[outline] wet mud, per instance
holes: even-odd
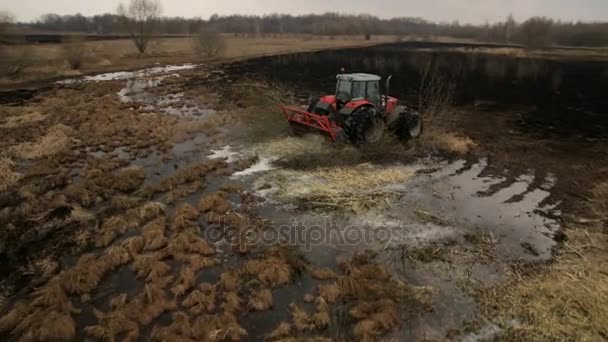
[[[110,173],[133,172],[135,183],[122,185],[136,201],[133,205],[125,197],[119,210],[107,195],[89,208],[99,219],[87,252],[95,253],[95,263],[105,270],[104,276],[93,274],[79,263],[91,261],[78,253],[60,258],[65,273],[56,273],[33,284],[29,276],[21,280],[22,291],[14,291],[7,308],[21,301],[27,302],[36,286],[54,278],[42,288],[69,293],[70,302],[81,312],[69,311],[75,327],[71,338],[85,339],[107,328],[111,337],[125,338],[135,333],[140,338],[161,340],[173,337],[205,338],[193,328],[202,311],[225,320],[213,333],[236,334],[237,340],[268,341],[267,335],[283,322],[289,322],[294,330],[282,337],[310,338],[319,336],[336,340],[481,340],[493,337],[500,329],[493,325],[483,326],[479,333],[468,334],[464,327],[480,322],[476,292],[505,281],[514,266],[550,262],[562,239],[562,197],[556,195],[560,175],[531,167],[497,170],[488,158],[474,156],[413,158],[405,154],[400,160],[336,166],[331,160],[298,168],[276,146],[289,146],[281,132],[274,137],[275,150],[265,141],[250,143],[240,136],[244,131],[230,128],[217,135],[207,128],[162,150],[133,151],[130,146],[79,149],[88,158],[137,168],[133,171],[120,166]],[[513,119],[513,128],[551,138],[604,139],[604,116],[599,114],[606,100],[598,94],[606,81],[596,74],[604,67],[590,62],[581,66],[591,87],[581,96],[572,89],[582,81],[568,62],[542,61],[534,77],[524,73],[516,82],[511,75],[532,61],[458,55],[408,51],[426,46],[390,45],[372,48],[267,57],[229,65],[219,72],[187,65],[95,76],[61,82],[57,87],[78,87],[81,83],[114,82],[112,96],[124,110],[142,115],[164,115],[189,124],[227,114],[192,97],[193,87],[227,77],[233,82],[259,76],[286,84],[296,82],[312,92],[330,91],[339,67],[404,77],[393,86],[394,94],[410,99],[417,68],[425,62],[460,64],[469,71],[458,77],[458,84],[470,84],[457,90],[457,103],[473,105],[489,100],[491,111],[508,103],[525,108],[519,122]],[[547,111],[542,102],[559,98],[577,111],[587,107],[590,126],[561,120],[561,105],[543,121]],[[349,152],[323,142],[300,139],[295,142],[315,153],[329,149],[337,154]],[[98,311],[119,314],[132,324],[116,334],[106,325],[113,322]],[[190,305],[184,297],[196,292],[201,298],[217,292],[209,307]],[[68,285],[79,272],[94,278],[99,284],[82,284],[83,290]],[[90,178],[82,165],[73,164],[71,183]],[[27,104],[28,96],[9,95],[3,105]],[[145,256],[165,278],[146,274]],[[495,62],[506,71],[489,75],[487,66]],[[149,321],[135,316],[137,310],[152,312]],[[128,228],[112,227],[110,218],[121,219]],[[159,248],[149,247],[147,234],[153,234]],[[128,297],[122,305],[112,301],[122,292]],[[36,333],[43,334],[36,322],[28,322]],[[374,317],[386,317],[383,329]],[[160,229],[153,224],[158,217],[165,225]],[[187,312],[187,326],[177,311]],[[55,301],[36,299],[34,306]],[[201,259],[194,258],[201,251],[209,253]],[[271,292],[271,303],[261,294]],[[560,122],[549,129],[547,121]],[[133,212],[143,217],[131,221]],[[558,74],[563,76],[557,86],[555,81]]]

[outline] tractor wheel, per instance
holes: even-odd
[[[391,125],[390,129],[393,134],[401,141],[408,141],[417,138],[422,134],[423,130],[423,121],[419,112],[411,111],[404,107],[399,109],[400,110],[399,114],[397,118]]]
[[[383,119],[378,114],[376,109],[372,107],[363,107],[354,111],[344,122],[343,131],[346,138],[353,144],[357,146],[369,143],[376,143],[381,139],[384,133],[385,127]]]

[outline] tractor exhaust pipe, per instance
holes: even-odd
[[[386,87],[386,92],[384,104],[384,112],[386,115],[388,108],[389,94],[390,86],[390,82],[392,78],[392,75],[389,75],[386,80],[386,84],[385,89]]]

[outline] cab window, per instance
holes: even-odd
[[[341,80],[338,82],[336,94],[345,93],[350,95],[351,93],[351,81]]]
[[[356,99],[359,98],[365,98],[366,96],[366,82],[353,82],[352,98]]]
[[[375,103],[380,101],[380,94],[379,83],[377,82],[369,82],[367,86],[367,94],[366,98]]]

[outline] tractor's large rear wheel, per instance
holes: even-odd
[[[398,108],[399,112],[398,117],[390,125],[390,130],[395,136],[395,137],[401,141],[408,141],[417,138],[422,134],[423,130],[423,121],[421,116],[418,112],[410,110],[405,107],[400,107],[402,108]]]
[[[361,107],[348,116],[344,122],[343,129],[344,135],[349,142],[357,146],[369,143],[377,143],[383,136],[385,129],[384,121],[375,108],[371,107]]]

